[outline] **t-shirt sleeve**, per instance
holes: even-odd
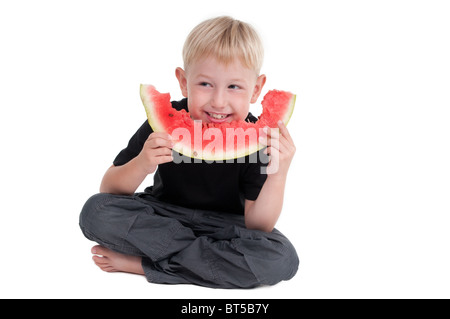
[[[131,138],[128,143],[127,147],[118,154],[113,162],[113,166],[119,166],[123,165],[127,163],[138,155],[141,151],[145,142],[150,134],[153,132],[147,120],[141,126]]]
[[[265,167],[268,165],[258,161],[257,163],[251,163],[246,166],[244,170],[243,175],[241,179],[241,189],[244,195],[245,199],[252,200],[256,200],[266,180],[267,176],[265,172]]]

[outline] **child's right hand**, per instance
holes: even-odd
[[[140,164],[148,174],[150,174],[156,171],[158,165],[169,162],[173,161],[172,148],[174,144],[171,137],[168,133],[159,132],[155,132],[150,134],[148,138],[144,144],[143,148],[138,156]]]

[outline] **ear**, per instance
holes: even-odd
[[[178,80],[182,94],[183,96],[187,98],[188,97],[187,82],[186,74],[184,70],[182,68],[178,67],[176,70],[175,74]]]
[[[255,85],[253,94],[251,99],[251,103],[255,103],[258,99],[266,82],[266,76],[263,74],[258,77]]]

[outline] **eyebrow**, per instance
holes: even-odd
[[[241,79],[233,79],[229,82],[245,82],[245,80]]]
[[[203,74],[199,74],[197,77],[197,78],[201,78],[212,79],[210,76]],[[245,80],[236,78],[234,79],[232,79],[228,82],[245,82]]]
[[[208,76],[203,74],[199,74],[199,76],[198,74],[196,78],[203,78],[212,79]]]

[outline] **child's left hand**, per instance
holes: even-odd
[[[285,125],[282,121],[278,121],[278,128],[271,129],[267,127],[263,130],[266,136],[260,136],[260,142],[265,144],[268,148],[263,152],[271,156],[267,170],[267,175],[277,175],[286,176],[291,162],[296,150],[294,143]]]

